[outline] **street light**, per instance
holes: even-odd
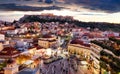
[[[61,53],[61,51],[59,49],[57,52],[57,55],[60,55]]]
[[[51,56],[52,54],[52,53],[51,49],[47,49],[46,51],[46,55]]]

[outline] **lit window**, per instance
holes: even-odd
[[[16,53],[18,51],[14,50],[13,53]]]
[[[7,51],[2,51],[2,53],[7,53]]]

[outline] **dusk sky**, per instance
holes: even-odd
[[[44,13],[54,13],[56,15],[61,15],[65,16],[66,15],[70,15],[74,17],[76,19],[81,20],[79,21],[92,22],[105,22],[116,23],[120,23],[120,0],[53,0],[56,2],[48,4],[47,3],[39,2],[42,0],[0,0],[0,20],[9,21],[13,21],[14,19],[17,20],[23,16],[23,15],[28,14],[35,14],[33,15]],[[54,3],[55,7],[52,7]]]

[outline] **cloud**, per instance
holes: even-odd
[[[39,0],[38,2],[43,2],[43,0]]]
[[[95,15],[99,16],[103,16],[103,14],[96,14],[88,13],[90,14],[84,13],[79,15],[91,15],[91,16]]]
[[[10,3],[8,4],[0,4],[0,10],[4,10],[13,11],[37,11],[48,10],[55,9],[59,10],[63,8],[61,7],[54,6],[42,7],[37,7],[27,6],[23,5],[25,6],[16,5],[15,3]]]
[[[120,0],[64,0],[66,4],[74,4],[81,5],[85,8],[93,10],[100,10],[108,12],[119,12],[120,10]]]
[[[33,1],[31,0],[15,0],[18,1]]]
[[[23,17],[25,15],[40,15],[42,13],[52,13],[56,15],[60,15],[64,16],[68,15],[69,16],[73,16],[73,18],[81,21],[88,22],[103,22],[116,23],[120,23],[120,19],[119,21],[120,16],[120,12],[116,13],[112,13],[111,15],[111,13],[99,12],[86,12],[88,11],[84,12],[79,12],[68,10],[64,10],[66,9],[62,10],[50,10],[36,11],[6,11],[8,12],[4,11],[1,11],[0,14],[0,20],[10,21],[11,22],[15,20],[19,20],[19,18]],[[85,14],[93,14],[91,15],[83,15]],[[100,16],[101,15],[103,16]]]
[[[55,0],[57,6],[61,6],[59,5],[63,2],[65,2],[61,5],[66,6],[64,5],[69,5],[74,4],[78,6],[78,7],[81,6],[85,9],[95,10],[96,12],[98,10],[107,12],[111,13],[110,12],[114,13],[112,12],[119,12],[120,10],[120,0]],[[44,8],[45,7],[40,7],[40,9],[36,7],[28,6],[29,5],[41,5],[41,3],[42,5],[41,0],[0,0],[0,4],[1,4],[5,5],[5,7],[2,7],[4,6],[0,5],[0,8],[2,8],[2,10],[18,10],[22,11],[20,10],[26,11],[30,11],[43,10]],[[44,9],[51,9],[51,7],[47,7]],[[17,6],[17,4],[20,4],[21,6]],[[7,7],[10,5],[12,7]],[[60,8],[62,7],[58,7],[56,8]],[[22,6],[23,4],[25,6]],[[71,6],[70,6],[71,8],[73,7]]]

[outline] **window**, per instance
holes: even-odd
[[[2,53],[7,53],[7,51],[2,51]]]
[[[16,53],[18,51],[14,50],[13,53]]]

